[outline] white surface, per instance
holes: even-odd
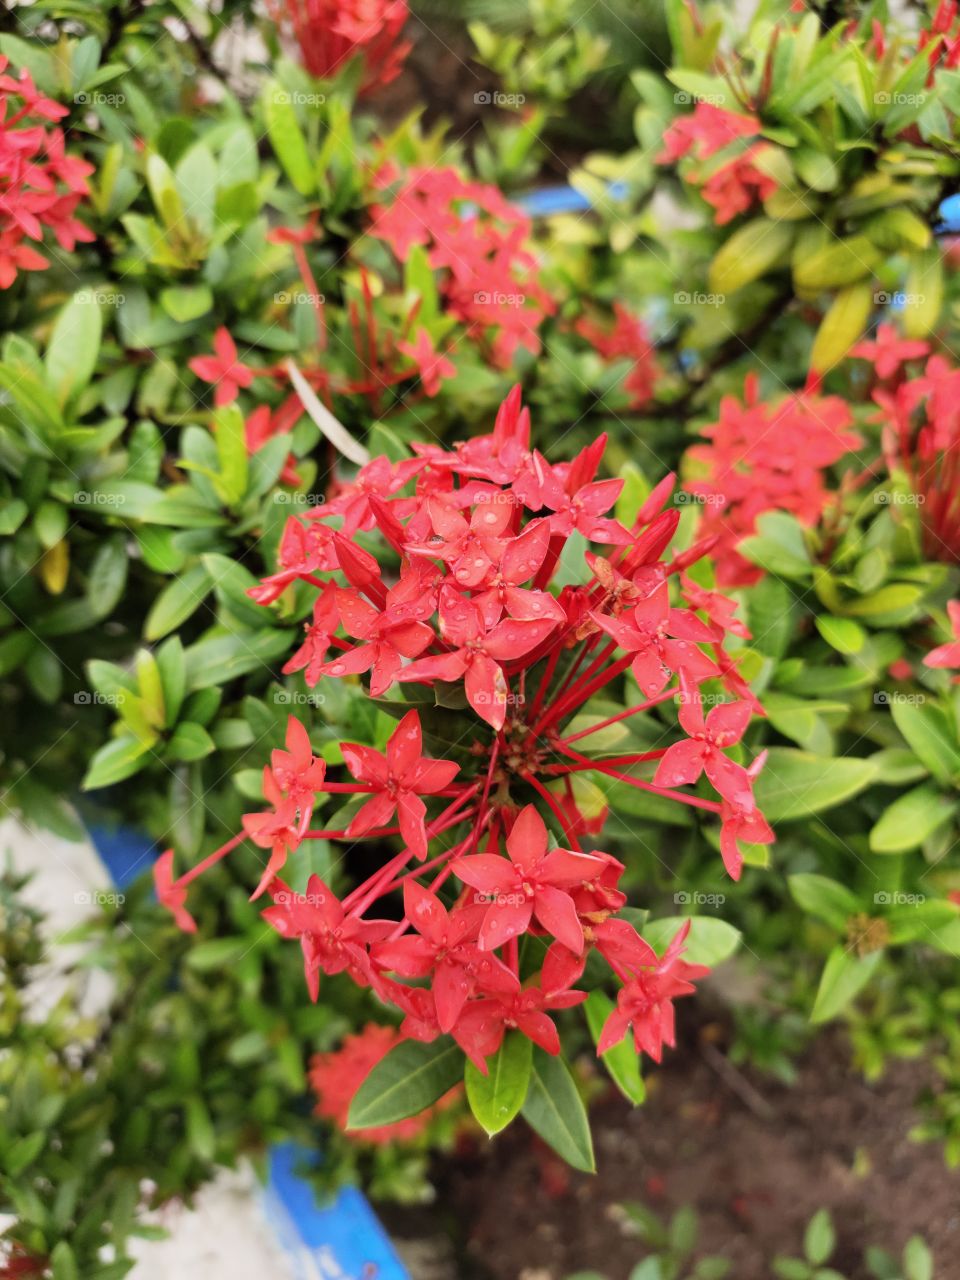
[[[170,1238],[162,1242],[134,1240],[129,1248],[138,1261],[129,1280],[293,1280],[293,1272],[266,1217],[259,1187],[251,1170],[234,1173],[226,1170],[197,1195],[193,1211],[173,1203],[151,1217],[151,1222],[170,1231]],[[67,980],[63,971],[78,947],[55,944],[58,937],[89,914],[91,901],[97,892],[113,892],[108,875],[91,844],[69,842],[47,832],[31,830],[9,819],[0,821],[0,862],[9,859],[16,870],[33,875],[24,896],[46,914],[51,949],[40,975],[31,989],[32,1010],[38,1018],[57,1000]],[[84,977],[83,1006],[88,1013],[104,1008],[110,996],[107,975],[95,974]]]

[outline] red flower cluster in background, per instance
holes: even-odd
[[[491,353],[498,365],[507,366],[518,346],[537,354],[541,346],[536,332],[543,319],[554,311],[554,303],[538,281],[537,262],[528,246],[531,230],[529,219],[491,184],[464,181],[454,168],[411,168],[386,202],[373,208],[370,233],[386,242],[399,260],[406,261],[414,244],[426,248],[431,268],[444,273],[442,291],[447,311],[467,327],[468,334],[478,337],[495,330]],[[377,178],[378,187],[392,187],[396,173],[387,168]]]
[[[66,152],[63,131],[48,124],[66,117],[68,109],[39,93],[25,68],[16,78],[8,74],[0,74],[0,288],[10,288],[20,271],[44,270],[49,262],[29,241],[41,244],[46,230],[52,233],[62,248],[72,252],[77,242],[93,241],[93,232],[74,216],[78,205],[88,192],[87,178],[94,172],[91,164]],[[0,54],[0,73],[6,72],[9,60]]]
[[[353,1097],[370,1072],[395,1046],[402,1038],[398,1031],[391,1027],[370,1023],[359,1032],[347,1036],[338,1050],[314,1055],[310,1063],[309,1080],[318,1100],[314,1113],[331,1121],[339,1130],[347,1132],[347,1117]],[[435,1104],[418,1115],[384,1126],[367,1128],[360,1132],[347,1134],[352,1140],[375,1145],[388,1145],[398,1142],[411,1142],[422,1134],[438,1112],[452,1104],[461,1090],[454,1088]]]
[[[903,473],[913,493],[922,533],[925,554],[932,559],[950,562],[960,561],[960,370],[943,356],[936,355],[927,360],[923,373],[911,378],[900,378],[893,387],[880,387],[874,391],[874,399],[880,409],[880,419],[884,424],[884,451],[890,471]]]
[[[629,360],[632,365],[623,382],[624,389],[630,396],[630,409],[640,409],[652,399],[659,373],[654,344],[646,326],[640,318],[633,315],[621,304],[617,302],[613,303],[614,321],[612,327],[600,324],[584,316],[577,322],[576,330],[597,352],[604,360],[611,363],[621,360]]]
[[[409,14],[406,0],[269,0],[272,15],[281,27],[291,30],[299,45],[306,70],[316,78],[331,78],[356,56],[363,59],[362,93],[396,79],[411,47],[410,43],[399,38]]]
[[[655,1056],[672,1038],[672,1002],[704,971],[681,962],[682,933],[660,959],[623,916],[622,862],[580,841],[597,816],[581,812],[575,780],[586,772],[719,817],[726,870],[739,877],[742,861],[738,840],[769,844],[773,837],[753,798],[760,758],[748,767],[726,753],[740,741],[757,704],[723,647],[726,632],[748,635],[724,595],[698,585],[684,572],[707,553],[713,537],[672,558],[667,551],[680,517],[668,504],[674,477],[659,484],[628,528],[611,514],[623,481],[597,479],[605,444],[602,437],[567,463],[552,463],[529,445],[529,418],[516,387],[501,408],[493,432],[447,449],[424,443],[405,461],[374,460],[324,505],[290,519],[281,544],[279,570],[250,594],[267,605],[299,579],[318,590],[304,645],[288,664],[313,686],[322,678],[370,674],[370,693],[399,720],[384,753],[364,745],[341,743],[346,778],[333,782],[300,721],[290,717],[286,751],[275,751],[263,775],[267,809],[244,817],[244,831],[268,856],[259,887],[274,899],[263,915],[282,935],[300,940],[309,988],[315,999],[321,974],[347,973],[404,1014],[403,1034],[428,1041],[449,1033],[481,1071],[509,1028],[517,1028],[550,1053],[560,1049],[552,1011],[580,1004],[587,994],[577,986],[590,952],[596,951],[624,986],[602,1042],[613,1045],[631,1026],[637,1045]],[[399,835],[400,849],[341,899],[315,875],[300,894],[278,877],[304,839],[386,838]],[[613,755],[587,754],[591,734],[639,714],[666,714],[679,695],[681,742]],[[184,924],[186,884],[243,840],[243,832],[175,881],[166,854],[158,876],[158,893]],[[352,796],[351,817],[328,829],[311,828],[313,808],[324,792]],[[573,731],[569,722],[612,682],[624,709]],[[452,686],[441,702],[460,711],[412,709],[400,693],[410,686]],[[570,584],[574,533],[604,550],[581,555],[582,582]],[[544,939],[541,962],[521,968],[519,942],[526,934]],[[716,797],[686,791],[703,773]],[[700,709],[704,682],[715,690],[706,719]],[[430,740],[443,745],[444,759],[423,753]],[[373,535],[382,545],[376,557],[365,546]],[[566,585],[553,585],[563,560]],[[641,691],[631,694],[629,667]]]
[[[948,602],[947,609],[954,636],[953,640],[930,651],[923,660],[926,665],[933,668],[960,669],[960,600]],[[953,678],[953,683],[960,683],[960,673]]]
[[[684,485],[688,492],[699,498],[704,506],[701,531],[717,537],[717,581],[724,586],[744,585],[757,581],[763,573],[736,552],[737,543],[755,531],[757,517],[771,510],[789,511],[803,524],[811,527],[818,522],[832,498],[825,481],[825,471],[860,443],[848,404],[838,396],[820,396],[811,392],[788,395],[774,405],[760,402],[758,379],[754,373],[746,377],[743,402],[726,395],[721,402],[718,421],[701,431],[710,443],[694,446],[687,452],[697,478]]]
[[[656,158],[658,163],[672,164],[689,157],[699,165],[689,173],[692,181],[701,188],[701,195],[715,210],[715,224],[723,225],[750,209],[756,202],[765,200],[777,190],[777,182],[756,165],[765,150],[763,142],[752,143],[731,158],[709,163],[717,153],[726,152],[741,140],[756,138],[763,127],[757,117],[735,113],[705,102],[698,102],[691,114],[675,120],[664,134],[664,149]]]

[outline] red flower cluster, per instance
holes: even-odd
[[[354,57],[363,59],[362,93],[386,84],[396,78],[411,47],[410,43],[399,38],[409,12],[406,0],[270,0],[270,7],[275,21],[292,31],[300,47],[305,69],[316,78],[329,78],[335,75]]]
[[[762,142],[753,143],[730,158],[721,158],[721,162],[707,163],[719,152],[727,156],[737,142],[757,137],[763,127],[755,116],[739,114],[699,101],[691,114],[675,120],[664,134],[664,149],[656,158],[658,163],[673,164],[688,156],[699,164],[689,175],[700,188],[702,196],[715,210],[716,225],[724,225],[759,201],[765,200],[777,190],[777,182],[758,167],[756,163],[766,148]]]
[[[691,581],[684,571],[707,552],[708,542],[665,560],[679,517],[667,504],[674,477],[658,485],[629,528],[610,514],[623,482],[597,478],[605,443],[602,437],[568,463],[552,463],[529,445],[529,418],[516,387],[501,408],[493,433],[455,446],[418,445],[408,460],[375,459],[323,506],[291,518],[281,544],[279,570],[250,593],[267,605],[298,579],[318,589],[304,644],[288,665],[314,686],[321,678],[369,674],[370,693],[399,719],[384,752],[353,743],[340,744],[349,781],[331,781],[302,724],[291,716],[286,751],[275,751],[263,777],[268,809],[244,817],[244,832],[270,856],[259,887],[274,899],[263,915],[282,935],[300,940],[310,992],[316,998],[321,973],[347,973],[402,1012],[404,1035],[427,1041],[449,1033],[481,1070],[508,1028],[517,1028],[550,1053],[560,1049],[551,1012],[581,1003],[587,994],[576,986],[594,950],[624,985],[602,1043],[615,1044],[631,1025],[636,1043],[655,1056],[672,1040],[671,998],[688,993],[701,970],[680,961],[681,934],[660,959],[620,912],[622,863],[608,853],[580,845],[597,816],[580,810],[578,775],[591,773],[719,816],[726,869],[740,876],[741,840],[768,844],[773,837],[752,797],[761,758],[747,767],[726,753],[739,743],[757,703],[722,647],[726,632],[748,635],[730,600]],[[289,855],[305,840],[396,836],[401,849],[340,901],[316,875],[299,894],[277,877]],[[679,698],[680,743],[612,756],[584,754],[580,745],[601,729]],[[572,731],[569,722],[607,685],[624,680],[630,667],[642,696],[617,713]],[[159,879],[160,896],[184,920],[183,889],[200,871],[234,847],[241,835],[174,882],[166,854]],[[353,795],[343,826],[313,831],[309,824],[318,793]],[[444,709],[410,710],[406,688],[454,686],[437,699]],[[583,582],[572,585],[576,535],[607,549],[582,555]],[[538,965],[520,961],[519,940],[530,935],[544,940]],[[423,755],[425,733],[446,743],[446,760]],[[718,798],[683,791],[703,775]],[[704,719],[701,686],[708,680],[717,692]],[[376,533],[384,549],[376,557],[363,545]],[[550,589],[562,561],[567,585]]]
[[[555,310],[554,303],[538,281],[537,262],[527,246],[530,235],[530,220],[492,185],[464,181],[454,168],[412,168],[387,202],[372,208],[371,234],[387,242],[399,260],[406,261],[414,244],[426,248],[431,267],[444,273],[442,291],[447,311],[467,327],[469,334],[478,338],[493,329],[492,357],[505,368],[520,345],[536,354],[541,349],[537,331],[544,318]],[[380,173],[376,184],[383,189],[393,184],[396,174],[389,168]]]
[[[930,358],[919,376],[897,382],[896,386],[877,388],[873,397],[880,409],[880,419],[884,424],[883,444],[889,470],[903,472],[915,496],[925,552],[930,558],[950,562],[960,561],[960,370],[940,354]]]
[[[346,1129],[350,1105],[357,1091],[371,1071],[403,1038],[394,1028],[370,1023],[357,1033],[347,1036],[338,1050],[314,1055],[310,1063],[309,1080],[318,1100],[314,1113],[329,1120],[354,1141],[376,1145],[390,1145],[397,1142],[412,1142],[424,1132],[438,1111],[451,1105],[459,1094],[460,1089],[454,1088],[430,1108],[419,1114],[391,1124],[351,1133]]]
[[[75,217],[76,208],[88,191],[87,180],[94,166],[66,152],[63,132],[47,124],[67,116],[67,108],[39,94],[28,71],[23,69],[17,77],[0,74],[0,288],[10,288],[19,271],[44,270],[49,264],[46,258],[27,241],[42,243],[45,230],[51,231],[62,248],[72,252],[77,242],[91,242],[94,233]],[[6,72],[9,60],[0,54],[0,73]]]
[[[630,409],[640,409],[651,400],[659,374],[653,343],[645,324],[621,304],[615,302],[613,307],[615,320],[611,328],[584,317],[579,320],[576,327],[577,331],[597,352],[604,360],[611,363],[622,360],[631,361],[631,367],[623,382],[624,390],[630,395]]]
[[[728,395],[721,400],[719,420],[701,432],[711,443],[693,446],[687,453],[699,477],[684,486],[704,504],[702,531],[716,536],[718,553],[717,580],[724,586],[744,585],[757,581],[763,572],[735,552],[739,541],[754,532],[758,515],[774,510],[791,512],[802,523],[811,527],[819,521],[832,496],[825,483],[825,470],[860,444],[860,437],[851,429],[853,420],[847,402],[836,396],[821,397],[811,392],[789,395],[773,406],[760,402],[757,375],[746,377],[743,403]]]

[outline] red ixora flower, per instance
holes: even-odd
[[[722,163],[712,159],[720,152],[727,154],[740,142],[758,136],[762,127],[757,117],[737,114],[703,102],[698,102],[692,114],[679,118],[670,125],[664,136],[664,149],[657,157],[657,163],[675,163],[687,156],[700,163],[690,173],[691,180],[698,185],[705,200],[716,209],[716,225],[723,225],[739,214],[747,211],[756,200],[765,200],[777,190],[777,182],[757,165],[767,148],[761,143],[753,143]]]
[[[437,350],[427,330],[421,326],[413,343],[399,342],[396,348],[411,359],[417,367],[424,393],[431,398],[438,394],[442,380],[456,376],[456,369],[452,362]]]
[[[930,344],[922,340],[902,338],[893,325],[881,323],[878,327],[875,339],[862,341],[852,348],[851,355],[871,362],[878,378],[885,381],[893,378],[898,374],[905,363],[927,356]]]
[[[710,971],[704,966],[690,964],[680,959],[690,927],[689,921],[677,932],[661,958],[646,944],[642,944],[648,954],[645,963],[634,965],[618,995],[616,1009],[609,1015],[598,1042],[598,1052],[602,1053],[619,1044],[630,1029],[638,1053],[645,1052],[655,1061],[661,1061],[663,1044],[673,1047],[675,1043],[675,1021],[673,999],[694,993],[694,979],[704,976]]]
[[[68,109],[38,92],[27,69],[22,69],[17,77],[7,74],[9,59],[0,54],[0,289],[10,288],[20,271],[46,270],[49,260],[33,245],[41,245],[48,230],[64,250],[72,251],[77,243],[93,241],[94,233],[74,216],[79,205],[88,192],[87,178],[95,171],[93,165],[66,152],[63,132],[48,123],[66,117]]]
[[[300,47],[305,69],[316,78],[329,78],[337,74],[353,58],[360,58],[364,64],[360,91],[367,92],[396,78],[411,47],[410,42],[398,39],[409,14],[406,0],[267,0],[275,21],[292,31]]]
[[[705,561],[714,534],[673,555],[668,549],[678,523],[672,476],[662,478],[629,524],[611,516],[622,482],[601,476],[604,436],[567,461],[552,461],[530,446],[530,419],[516,388],[501,406],[492,432],[455,445],[419,444],[404,459],[375,458],[350,478],[337,478],[325,503],[290,519],[280,541],[278,569],[250,592],[253,600],[299,612],[306,635],[284,669],[308,682],[350,678],[356,699],[369,696],[381,705],[353,719],[359,741],[341,744],[343,764],[323,764],[298,716],[289,720],[285,749],[275,751],[264,773],[264,810],[245,815],[241,832],[177,879],[167,858],[157,874],[163,900],[180,914],[189,882],[247,838],[268,853],[257,893],[269,891],[268,923],[301,944],[309,993],[316,999],[321,974],[345,973],[402,1016],[401,1034],[425,1043],[447,1035],[482,1073],[508,1032],[525,1035],[550,1054],[561,1049],[555,1014],[584,1002],[581,980],[587,960],[607,966],[620,993],[603,1044],[632,1028],[639,1048],[656,1055],[672,1038],[671,999],[689,992],[702,969],[679,960],[682,933],[660,959],[624,915],[623,862],[584,842],[601,835],[614,784],[694,808],[719,823],[722,859],[732,877],[741,874],[743,844],[773,839],[752,792],[764,756],[749,759],[745,731],[759,704],[724,643],[748,635]],[[375,865],[340,888],[313,878],[297,893],[278,876],[306,840],[369,842]],[[590,745],[599,731],[655,709],[659,720],[619,756]],[[339,825],[314,829],[311,818],[322,796],[353,797]],[[663,732],[675,709],[686,736],[671,746]],[[423,756],[423,741],[444,743],[436,758]],[[591,713],[595,694],[614,712]],[[391,731],[382,729],[386,710],[400,721]],[[830,450],[814,436],[815,456]],[[700,703],[717,702],[706,717]]]
[[[759,580],[763,571],[737,554],[736,545],[756,530],[756,518],[769,511],[790,511],[804,526],[815,526],[833,498],[826,482],[826,470],[860,444],[848,404],[837,396],[820,396],[807,392],[785,396],[772,405],[760,401],[758,378],[752,373],[746,377],[743,404],[731,395],[722,398],[718,420],[701,431],[709,443],[692,446],[687,455],[698,478],[684,485],[702,504],[701,533],[716,538],[717,579],[721,586],[748,585]]]
[[[362,783],[369,784],[374,793],[353,818],[347,830],[348,836],[359,836],[376,827],[385,826],[396,811],[401,833],[409,851],[422,861],[427,851],[425,824],[426,807],[420,796],[437,794],[450,785],[460,768],[455,762],[432,759],[422,756],[422,736],[419,715],[412,709],[401,720],[388,741],[385,755],[371,748],[352,743],[340,744],[344,759],[352,776]]]
[[[934,668],[960,668],[960,599],[947,603],[947,610],[954,634],[954,640],[937,647],[930,651],[923,659],[925,665]],[[954,679],[954,683],[960,683],[960,673]]]
[[[188,363],[189,368],[201,379],[215,385],[215,406],[221,407],[232,403],[237,397],[241,388],[249,388],[255,376],[255,371],[239,361],[236,345],[228,330],[222,325],[216,331],[214,337],[214,355],[193,357]]]

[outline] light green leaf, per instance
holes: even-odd
[[[463,1072],[463,1053],[447,1036],[428,1044],[408,1040],[400,1042],[372,1070],[360,1086],[350,1105],[347,1127],[350,1131],[387,1125],[420,1113],[435,1102],[461,1080]]]
[[[505,1036],[499,1050],[487,1060],[488,1073],[484,1076],[473,1063],[468,1060],[465,1069],[465,1081],[467,1098],[474,1116],[487,1133],[491,1137],[505,1128],[521,1110],[527,1094],[532,1066],[532,1042],[519,1031],[509,1031]]]
[[[595,1162],[587,1113],[568,1066],[559,1056],[551,1056],[538,1047],[534,1051],[529,1091],[522,1109],[523,1116],[544,1141],[573,1167],[586,1172],[595,1172]]]

